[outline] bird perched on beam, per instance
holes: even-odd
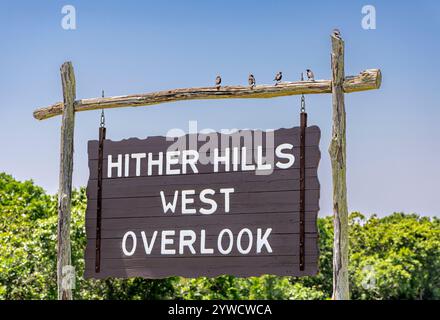
[[[281,71],[279,72],[275,75],[275,77],[273,81],[276,81],[275,85],[276,85],[281,81],[282,77],[282,73]]]
[[[334,36],[339,39],[341,39],[341,34],[339,29],[334,29],[333,32],[333,36]]]
[[[254,74],[250,74],[248,78],[248,82],[251,88],[252,89],[253,89],[256,83],[255,78],[253,75]]]
[[[215,83],[217,90],[220,89],[221,84],[222,80],[220,75],[217,75],[216,80],[215,78]]]
[[[308,81],[315,81],[314,76],[314,74],[312,70],[308,69],[306,70],[307,72]]]

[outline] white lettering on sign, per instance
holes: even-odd
[[[225,195],[225,211],[227,214],[230,210],[230,193],[233,193],[235,191],[234,188],[223,188],[225,189],[220,189],[220,193],[226,194]]]
[[[244,228],[238,233],[237,240],[237,247],[238,251],[242,254],[247,254],[251,251],[252,245],[252,234],[250,229]],[[246,233],[249,241],[248,243],[248,247],[245,249],[243,249],[242,244],[242,238],[244,233]]]
[[[246,147],[242,147],[241,162],[242,167],[242,171],[254,171],[255,169],[255,165],[251,164],[248,164],[247,155],[247,149]]]
[[[174,195],[173,202],[166,202],[164,191],[160,191],[161,201],[162,199],[162,205],[164,213],[167,213],[170,209],[173,214],[175,211],[178,198],[178,193],[177,189],[174,193]]]
[[[228,254],[232,251],[233,245],[233,234],[231,230],[227,229],[223,229],[219,234],[217,243],[219,252],[224,255]],[[222,242],[224,234],[227,234],[229,238],[229,244],[227,248],[228,249],[224,249],[222,245]]]
[[[174,240],[173,239],[169,239],[168,236],[173,236],[175,235],[175,231],[173,230],[164,230],[163,232],[162,230],[161,245],[161,253],[162,255],[175,254],[176,250],[174,249],[168,249],[167,250],[166,245],[172,245],[174,244]]]
[[[192,208],[188,208],[188,205],[190,205],[194,203],[194,198],[187,196],[191,196],[195,194],[195,190],[182,190],[181,193],[182,200],[181,201],[182,207],[182,211],[181,209],[182,214],[192,214],[196,213],[196,209]]]
[[[189,165],[191,168],[193,173],[198,173],[197,164],[197,163],[199,159],[199,153],[194,150],[185,150],[183,151],[182,152],[182,173],[185,174],[187,173],[187,166]]]
[[[125,154],[125,158],[124,165],[125,163],[124,170],[124,177],[128,177],[129,175],[129,167],[130,163],[129,159],[130,155],[129,154]]]
[[[242,228],[236,236],[230,229],[226,228],[220,231],[216,237],[216,247],[210,248],[206,246],[207,237],[205,229],[201,229],[199,235],[193,230],[186,229],[180,230],[177,235],[176,230],[161,230],[163,231],[154,230],[149,241],[148,240],[149,235],[144,231],[140,232],[144,249],[145,255],[149,256],[153,254],[168,255],[182,255],[188,253],[195,255],[199,254],[204,255],[212,255],[216,254],[229,255],[233,253],[234,247],[241,255],[272,253],[272,249],[269,243],[272,228],[265,229],[263,234],[263,229],[259,228],[253,230],[250,228]],[[138,249],[137,242],[137,237],[134,231],[129,231],[124,234],[122,241],[122,249],[124,256],[128,257],[133,256]],[[157,237],[160,231],[160,245],[155,246]],[[131,239],[131,245],[126,243]],[[195,245],[200,241],[200,247]],[[255,239],[254,234],[257,235]]]
[[[272,228],[267,228],[263,236],[262,235],[262,230],[263,229],[259,228],[257,230],[257,244],[256,253],[261,253],[263,246],[265,246],[268,253],[272,253],[272,249],[268,241],[268,238],[272,230]]]
[[[207,165],[201,162],[200,152],[193,150],[184,150],[182,151],[174,151],[160,152],[156,154],[143,152],[127,154],[108,155],[107,160],[107,178],[112,178],[116,170],[116,177],[122,177],[123,172],[125,177],[139,176],[165,175],[198,174],[199,170],[198,165]],[[293,144],[285,143],[277,146],[274,151],[278,161],[267,161],[264,156],[262,146],[257,146],[256,150],[248,149],[247,147],[237,148],[213,149],[212,166],[212,172],[235,172],[240,169],[243,171],[269,171],[275,168],[284,169],[289,169],[295,164],[295,157],[293,154]],[[131,166],[135,168],[134,172],[130,170]]]
[[[135,233],[132,231],[128,231],[124,236],[122,240],[122,248],[124,255],[128,256],[132,256],[136,250],[137,244],[137,239]],[[127,250],[127,241],[128,237],[131,237],[132,241],[132,246],[131,250]]]
[[[230,149],[228,148],[225,149],[225,154],[224,156],[220,156],[220,152],[218,148],[214,149],[214,172],[218,172],[219,170],[219,165],[220,163],[224,163],[225,165],[225,171],[229,171],[230,167]]]
[[[229,176],[214,186],[209,186],[209,174],[207,180],[203,188],[192,187],[176,190],[160,185],[157,191],[160,199],[157,204],[165,216],[169,217],[177,214],[185,216],[200,215],[200,219],[205,219],[195,231],[192,227],[180,229],[178,226],[166,227],[162,230],[136,231],[127,231],[122,237],[122,252],[124,256],[131,257],[139,250],[148,255],[258,255],[272,253],[271,238],[272,228],[258,226],[235,228],[231,226],[223,227],[220,231],[216,224],[209,223],[209,216],[217,214],[230,214],[231,209],[234,205],[234,200],[246,193],[228,186]],[[293,167],[295,163],[294,146],[289,143],[281,143],[277,145],[265,143],[265,148],[261,139],[255,145],[223,148],[214,148],[195,150],[198,145],[194,143],[191,150],[172,150],[168,148],[166,152],[137,152],[111,155],[107,155],[107,178],[125,178],[146,176],[206,174],[213,173],[222,173],[242,171],[246,174],[255,170],[257,176],[261,172],[267,171],[271,172],[275,169],[287,170]],[[200,173],[200,166],[210,165],[208,172],[205,167]],[[202,161],[209,154],[210,162],[206,163]],[[181,184],[192,185],[187,183],[188,179],[182,179]],[[241,194],[235,198],[236,192]],[[217,139],[217,134],[212,137]]]
[[[170,151],[166,153],[166,173],[167,175],[180,174],[180,169],[172,169],[171,166],[180,164],[179,163],[179,158],[180,152],[178,151]]]
[[[132,155],[131,153],[131,158],[135,159],[136,161],[136,176],[140,176],[141,174],[141,159],[146,158],[146,153],[133,153]],[[127,166],[128,168],[128,165]]]
[[[161,151],[158,155],[158,159],[153,159],[153,154],[151,153],[148,154],[148,169],[147,173],[149,177],[150,176],[153,174],[153,166],[157,166],[158,168],[158,175],[162,175],[163,173],[163,154]]]
[[[288,160],[286,163],[278,162],[276,164],[277,167],[281,169],[287,169],[293,166],[295,159],[294,155],[289,153],[284,153],[283,150],[288,149],[286,150],[291,150],[293,149],[293,145],[287,143],[283,144],[282,144],[277,147],[275,152],[277,157]]]
[[[263,150],[262,146],[258,146],[257,149],[258,154],[257,159],[257,170],[271,170],[272,168],[273,167],[269,164],[271,163],[263,163]]]
[[[154,231],[153,235],[150,241],[150,244],[148,244],[147,238],[145,232],[143,231],[142,230],[141,234],[145,250],[146,255],[151,254],[152,249],[157,236],[158,231]]]
[[[210,248],[206,248],[205,240],[206,238],[206,232],[203,228],[201,231],[201,236],[200,253],[203,254],[212,254],[214,253],[214,249]]]
[[[212,189],[204,189],[200,194],[200,198],[202,202],[210,205],[210,207],[209,209],[203,208],[200,209],[200,213],[208,215],[214,213],[217,209],[217,202],[212,199],[208,198],[207,195],[211,195],[211,196],[215,194],[215,191]]]
[[[198,212],[205,215],[210,215],[217,211],[218,205],[215,199],[210,198],[215,195],[216,191],[212,189],[205,189],[201,191],[197,197],[199,197],[201,203],[204,204],[209,205],[209,208],[205,207],[202,207],[197,210],[194,206],[195,199],[196,195],[196,190],[193,189],[189,190],[184,190],[180,191],[181,201],[181,214],[195,214]],[[172,202],[168,201],[164,191],[160,191],[160,195],[161,199],[163,212],[166,213],[169,211],[174,214],[179,198],[179,192],[177,189],[174,193]],[[234,188],[221,188],[218,193],[223,194],[224,204],[224,212],[227,213],[230,211],[230,200],[231,194],[235,192]]]
[[[120,155],[117,155],[117,161],[115,162],[112,161],[112,156],[110,155],[108,155],[108,168],[107,177],[110,178],[112,177],[112,169],[115,168],[117,169],[117,176],[120,177],[122,176],[122,154],[118,154]]]
[[[179,254],[184,254],[184,247],[188,247],[191,253],[195,255],[196,252],[193,246],[196,240],[196,235],[194,231],[190,230],[183,230],[180,232],[179,249]]]

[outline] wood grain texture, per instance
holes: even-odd
[[[146,176],[145,172],[136,177],[132,170],[129,177],[103,178],[102,185],[101,255],[100,272],[94,272],[97,198],[97,145],[94,140],[89,143],[89,158],[90,178],[87,188],[88,204],[86,214],[86,232],[88,241],[85,255],[86,265],[86,276],[96,278],[137,276],[155,278],[175,275],[186,276],[216,276],[222,274],[245,276],[265,274],[292,275],[311,275],[317,272],[317,216],[319,208],[320,188],[317,172],[320,158],[319,144],[320,138],[319,127],[308,127],[305,179],[305,250],[306,268],[301,272],[299,265],[300,203],[299,128],[279,129],[274,132],[275,146],[284,143],[291,143],[294,147],[293,152],[298,161],[290,169],[278,169],[267,175],[256,175],[256,171],[214,172],[211,164],[202,165],[199,174],[159,175]],[[171,256],[160,254],[160,234],[162,230],[175,230],[177,235],[170,237],[177,245],[179,230],[192,230],[198,235],[193,247],[201,247],[201,231],[205,230],[206,246],[216,248],[219,233],[226,228],[230,229],[235,239],[243,228],[251,230],[255,240],[257,229],[271,229],[270,242],[273,252],[251,252],[246,255],[240,254],[235,246],[230,254],[225,256],[218,251],[208,255],[188,252]],[[196,208],[206,207],[199,197],[202,190],[209,188],[216,190],[233,187],[235,191],[230,196],[230,211],[225,210],[224,195],[217,193],[209,198],[217,202],[217,211],[208,216],[199,213],[182,215],[181,200],[177,201],[176,212],[164,213],[160,191],[164,192],[170,202],[176,190],[194,190],[194,202],[189,206]],[[104,159],[109,155],[143,152],[166,152],[170,145],[165,137],[150,137],[146,139],[130,139],[119,141],[106,140],[104,144]],[[122,240],[128,230],[136,234],[137,248],[133,256],[123,255]],[[149,241],[156,230],[158,234],[152,253],[146,254],[141,233],[145,232]],[[263,154],[275,151],[272,145],[264,143]],[[242,147],[244,140],[238,140],[231,147]],[[197,151],[203,144],[196,144]],[[104,173],[106,170],[106,161],[104,161]],[[250,242],[243,241],[244,247]]]
[[[101,109],[129,107],[149,106],[163,103],[189,100],[247,98],[270,98],[294,95],[307,94],[323,94],[332,92],[332,80],[316,80],[317,81],[282,82],[277,85],[258,85],[253,87],[247,86],[230,86],[189,88],[168,90],[151,93],[119,96],[102,98],[83,99],[75,101],[75,111],[77,112]],[[381,72],[377,69],[368,69],[355,76],[347,77],[343,84],[343,90],[348,93],[352,92],[370,90],[379,88],[381,84]],[[42,120],[61,115],[63,107],[63,103],[59,102],[50,106],[39,108],[33,113],[35,119]]]
[[[333,195],[334,231],[333,270],[333,299],[338,300],[349,300],[348,255],[348,217],[347,198],[346,175],[346,117],[343,86],[344,72],[344,41],[341,39],[332,35],[331,39],[332,43],[332,103],[333,107],[332,120],[332,138],[329,150],[332,167]]]
[[[100,273],[96,274],[90,267],[86,267],[84,274],[84,278],[89,278],[104,279],[109,277],[118,278],[141,277],[153,279],[162,278],[170,276],[180,276],[190,278],[200,277],[201,275],[205,275],[209,277],[214,277],[230,273],[240,277],[257,276],[267,274],[267,270],[271,270],[271,273],[282,276],[288,276],[294,274],[298,276],[314,276],[318,271],[317,256],[306,256],[305,260],[306,264],[304,272],[299,270],[299,256],[267,256],[265,257],[237,257],[232,259],[229,257],[216,257],[208,258],[202,263],[200,259],[188,258],[176,258],[173,263],[167,263],[164,258],[155,258],[147,260],[134,261],[127,264],[120,263],[114,268],[104,268]],[[242,267],[247,265],[247,269]],[[178,264],[178,269],[175,264]]]
[[[65,62],[61,68],[61,76],[63,92],[64,105],[62,120],[61,133],[59,186],[58,197],[58,217],[57,240],[57,276],[58,300],[72,300],[72,290],[63,286],[63,267],[71,265],[71,256],[70,233],[72,179],[73,169],[74,135],[75,112],[74,109],[74,104],[76,93],[75,77],[73,67],[71,62]]]

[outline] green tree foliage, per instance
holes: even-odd
[[[440,299],[440,219],[395,213],[383,218],[373,216],[368,219],[359,212],[350,215],[350,269],[351,295],[353,299]],[[187,279],[178,277],[161,280],[129,279],[85,280],[83,276],[86,239],[84,226],[86,202],[85,189],[80,189],[73,193],[71,230],[72,250],[72,262],[77,271],[75,299],[330,299],[332,291],[332,250],[333,236],[332,217],[318,219],[320,254],[319,266],[320,270],[318,276],[299,278],[264,275],[260,277],[238,278],[226,275],[211,279],[207,278]],[[57,218],[56,198],[48,195],[31,181],[19,182],[4,173],[0,173],[0,299],[56,299],[56,240]]]
[[[56,299],[57,295],[56,284],[56,247],[57,215],[56,198],[46,195],[43,189],[34,185],[32,181],[18,182],[9,175],[0,172],[0,299]],[[136,278],[127,280],[111,279],[100,281],[86,280],[82,277],[84,268],[84,251],[86,243],[85,228],[85,216],[86,200],[85,189],[74,191],[72,199],[71,231],[72,263],[77,271],[76,286],[74,293],[74,299],[164,299],[174,297],[173,279],[157,280],[156,281]]]
[[[431,219],[414,214],[408,215],[397,213],[384,218],[372,217],[367,219],[359,213],[352,213],[351,218],[350,278],[351,282],[351,294],[354,299],[440,299],[440,222],[438,218]]]
[[[8,299],[18,299],[37,298],[46,299],[53,296],[53,271],[49,270],[53,267],[55,236],[56,232],[51,235],[48,242],[42,233],[47,223],[55,213],[56,204],[53,199],[45,194],[43,190],[29,181],[23,182],[17,182],[11,176],[1,173],[0,178],[0,297]]]

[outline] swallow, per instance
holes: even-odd
[[[218,75],[215,80],[215,84],[217,89],[219,89],[221,85],[222,80],[220,76],[221,75]]]
[[[276,81],[275,85],[276,85],[281,81],[282,77],[282,73],[281,71],[277,73],[273,81]]]
[[[253,88],[254,87],[256,83],[255,78],[253,75],[254,74],[250,74],[248,78],[248,82],[251,87],[252,90]]]
[[[334,36],[339,39],[341,39],[341,34],[339,29],[334,29],[333,32],[333,36]]]
[[[312,70],[308,69],[306,70],[307,72],[307,76],[309,81],[315,81],[314,76],[314,74]]]

